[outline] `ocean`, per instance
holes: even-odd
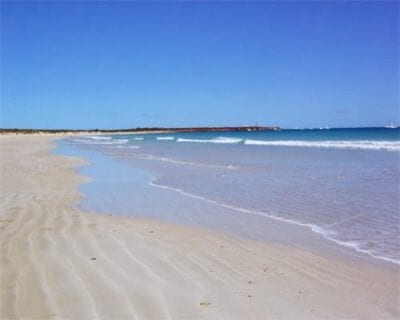
[[[61,142],[58,152],[82,156],[89,160],[90,165],[81,169],[82,173],[94,179],[80,188],[83,196],[80,206],[86,210],[164,220],[171,222],[204,226],[219,229],[257,240],[269,239],[279,232],[280,226],[287,225],[289,232],[284,237],[288,242],[297,240],[292,234],[301,229],[307,230],[317,240],[321,238],[337,246],[349,249],[372,258],[400,264],[400,128],[351,128],[347,129],[317,129],[266,131],[178,133],[82,136],[67,138]]]

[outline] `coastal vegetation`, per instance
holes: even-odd
[[[159,127],[150,127],[140,128],[142,127],[123,129],[32,129],[10,128],[0,128],[0,134],[41,134],[80,133],[114,133],[151,132],[213,132],[240,131],[259,131],[280,130],[280,128],[276,126],[226,126],[222,127],[175,127],[171,128]]]

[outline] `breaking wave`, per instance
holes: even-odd
[[[263,140],[254,140],[248,139],[244,141],[244,145],[253,145],[276,146],[301,147],[333,148],[344,149],[354,149],[377,150],[400,151],[400,141],[383,141],[361,140],[332,140],[318,141],[284,140],[273,141]]]
[[[175,137],[169,136],[165,137],[159,137],[155,138],[158,140],[175,140]]]
[[[239,138],[221,137],[216,137],[218,138],[208,139],[195,139],[179,138],[175,141],[179,142],[183,142],[200,143],[211,143],[230,144],[235,144],[243,141],[244,140]]]

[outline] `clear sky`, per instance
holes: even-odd
[[[348,126],[379,126],[399,123],[399,4],[395,2],[192,2],[88,2],[1,2],[1,11],[1,127],[50,128],[119,128],[143,126],[186,126],[259,124],[285,127]]]

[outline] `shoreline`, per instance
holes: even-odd
[[[278,243],[293,246],[329,257],[335,256],[341,259],[353,260],[395,269],[400,267],[399,261],[361,248],[350,242],[341,241],[330,236],[328,231],[316,224],[301,222],[282,217],[270,215],[266,212],[248,209],[215,200],[179,189],[157,183],[158,178],[151,171],[138,167],[133,163],[117,155],[105,154],[98,150],[86,150],[68,146],[62,138],[58,144],[56,154],[68,154],[90,160],[89,166],[80,167],[75,171],[79,174],[87,177],[94,183],[92,187],[88,185],[83,185],[86,202],[86,206],[82,209],[97,211],[102,214],[112,214],[137,218],[150,218],[142,214],[135,201],[124,202],[124,197],[117,198],[116,194],[125,193],[117,184],[108,192],[103,190],[104,196],[94,194],[93,190],[104,185],[103,173],[108,172],[106,180],[119,181],[122,173],[125,179],[137,180],[136,174],[129,174],[134,171],[142,172],[149,176],[148,180],[141,181],[141,185],[149,185],[160,190],[161,194],[147,190],[154,198],[166,197],[161,193],[166,191],[176,194],[176,198],[171,197],[170,201],[179,203],[183,201],[178,197],[190,198],[201,206],[200,202],[204,203],[207,207],[206,211],[211,219],[221,221],[217,224],[213,225],[198,221],[195,217],[188,222],[183,215],[181,219],[167,219],[167,212],[159,213],[156,218],[153,214],[149,215],[159,222],[171,222],[178,225],[199,226],[206,229],[229,234],[243,239],[266,243]],[[231,227],[226,226],[232,224],[229,220],[236,219],[232,215],[223,217],[218,209],[227,210],[232,214],[243,215],[241,220],[247,219],[246,225],[253,224],[253,225],[262,224],[265,228],[266,237],[255,236],[239,229],[249,229],[243,226]],[[143,187],[135,182],[131,187],[143,193]],[[286,240],[286,234],[297,235]],[[103,198],[107,199],[102,206],[98,204],[103,202]],[[169,204],[163,203],[162,207],[167,207]],[[108,194],[114,194],[114,197],[109,197]],[[126,206],[118,205],[123,202]],[[271,238],[270,233],[276,235]],[[273,231],[278,228],[280,232]]]
[[[74,207],[81,197],[76,188],[87,179],[78,175],[73,169],[85,162],[81,159],[49,154],[54,146],[54,139],[44,136],[0,136],[1,160],[1,208],[2,263],[1,274],[1,318],[116,318],[180,317],[193,318],[336,318],[395,318],[399,316],[399,271],[329,258],[285,245],[258,243],[254,241],[243,240],[213,231],[149,220],[84,212]]]
[[[230,209],[237,212],[244,212],[252,215],[256,215],[269,220],[270,223],[291,225],[295,227],[304,228],[304,233],[311,233],[325,242],[324,246],[319,243],[311,244],[310,243],[317,240],[310,240],[307,245],[303,244],[297,246],[307,251],[311,251],[315,253],[325,255],[328,257],[333,255],[338,257],[340,259],[355,260],[359,262],[391,268],[395,270],[400,270],[400,261],[383,256],[375,254],[367,250],[361,249],[357,246],[351,245],[343,241],[337,240],[327,235],[326,232],[320,231],[320,227],[316,225],[303,223],[274,216],[270,216],[266,215],[262,212],[254,211],[237,207],[227,204],[221,203],[196,195],[188,193],[179,189],[175,189],[161,185],[157,185],[152,179],[149,184],[157,188],[167,189],[195,199],[200,199],[207,202],[216,204],[218,206]],[[250,240],[263,243],[279,243],[282,242],[278,240],[272,241],[248,239]],[[324,249],[330,252],[323,252]],[[237,235],[229,233],[233,236],[237,236]]]

